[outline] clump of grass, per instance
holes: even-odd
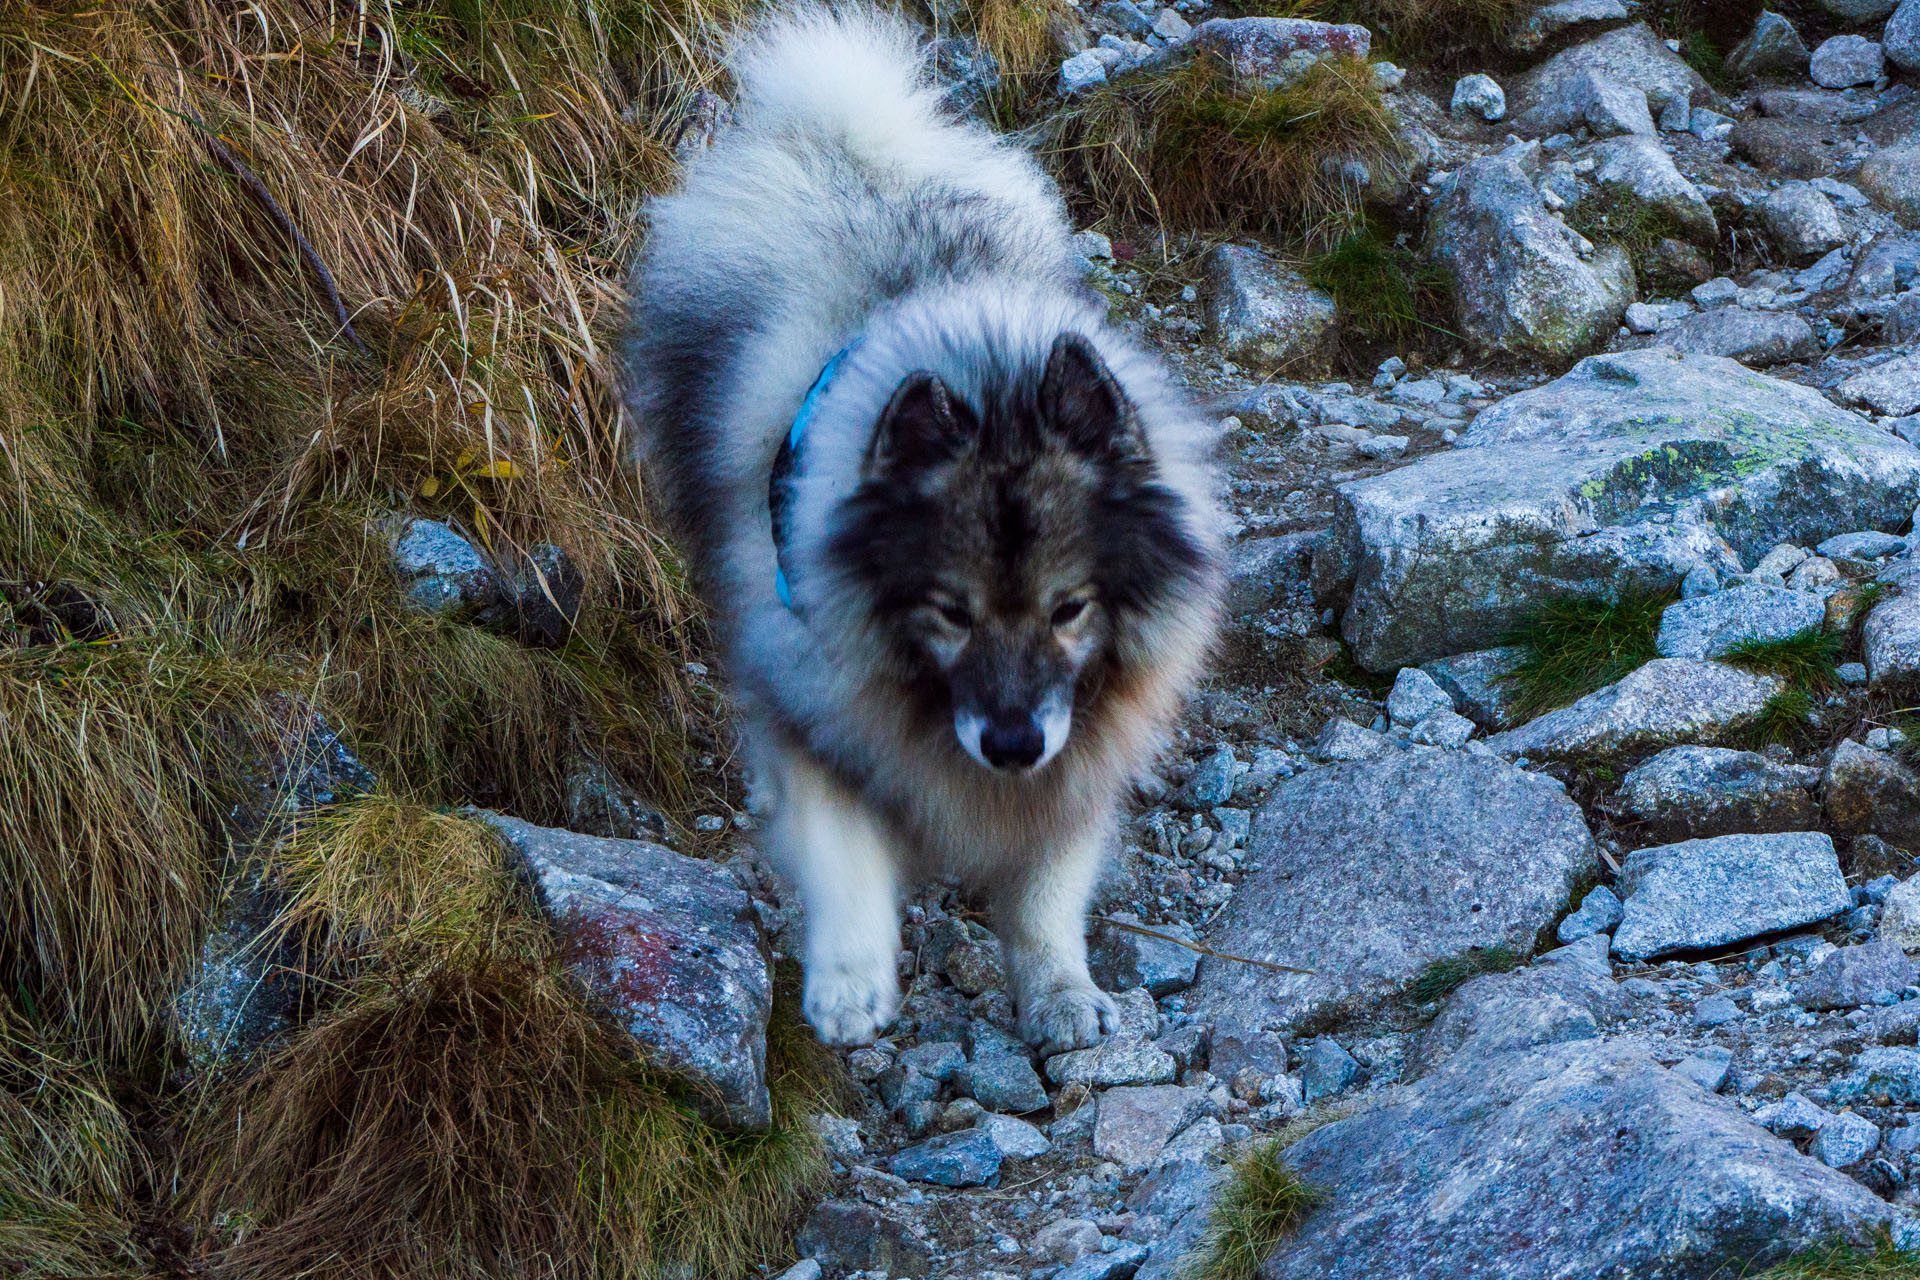
[[[1896,1248],[1889,1237],[1883,1234],[1870,1245],[1860,1246],[1842,1242],[1801,1251],[1752,1276],[1752,1280],[1915,1280],[1920,1277],[1920,1257]]]
[[[967,12],[975,37],[996,59],[1003,75],[1024,79],[1052,69],[1052,56],[1058,47],[1061,24],[1075,20],[1060,0],[972,0]]]
[[[1566,224],[1593,242],[1618,244],[1628,255],[1636,271],[1644,278],[1659,279],[1668,271],[1660,248],[1670,240],[1688,244],[1696,234],[1671,212],[1641,200],[1616,185],[1602,185],[1567,210]]]
[[[1330,21],[1359,22],[1373,30],[1379,50],[1425,62],[1466,52],[1484,55],[1487,49],[1508,47],[1517,23],[1531,8],[1524,0],[1335,0],[1314,6],[1312,16]]]
[[[1521,965],[1521,957],[1508,947],[1473,948],[1463,953],[1431,962],[1408,986],[1408,998],[1416,1004],[1425,1004],[1444,999],[1468,981],[1484,974],[1509,972]]]
[[[1251,1280],[1270,1255],[1326,1196],[1304,1182],[1283,1160],[1287,1142],[1272,1140],[1258,1145],[1234,1162],[1231,1179],[1216,1199],[1202,1245],[1183,1272],[1183,1280]]]
[[[1750,671],[1780,677],[1789,687],[1812,695],[1829,693],[1839,686],[1837,667],[1846,636],[1820,627],[1813,627],[1779,640],[1745,640],[1730,649],[1721,657],[1723,661]]]
[[[774,1123],[766,1134],[720,1134],[702,1121],[686,1086],[634,1059],[630,1044],[594,1015],[560,964],[554,939],[505,868],[500,840],[481,822],[372,796],[290,835],[275,860],[293,895],[286,926],[308,940],[338,976],[337,998],[236,1094],[201,1120],[201,1173],[186,1210],[217,1239],[216,1268],[231,1277],[538,1274],[591,1278],[745,1274],[777,1258],[824,1174],[824,1156],[805,1116],[830,1104],[832,1084],[784,998],[768,1044]]]
[[[98,1073],[65,1058],[10,1005],[0,1001],[0,1271],[20,1278],[142,1275],[125,1203],[139,1172],[139,1154],[126,1118]]]
[[[1515,627],[1501,642],[1523,648],[1523,658],[1502,678],[1515,692],[1515,715],[1522,721],[1570,703],[1620,679],[1658,656],[1656,642],[1662,611],[1676,598],[1670,593],[1630,591],[1616,599],[1578,598],[1549,602]]]
[[[1337,304],[1344,336],[1369,344],[1389,344],[1398,349],[1424,345],[1430,336],[1447,333],[1444,322],[1449,312],[1450,281],[1444,268],[1409,249],[1393,243],[1372,226],[1364,226],[1308,262],[1306,274],[1310,282],[1329,293]]]
[[[1745,737],[1752,746],[1794,745],[1806,739],[1813,729],[1813,699],[1805,689],[1789,686],[1770,696],[1755,719],[1745,730]]]
[[[1208,55],[1198,55],[1176,72],[1120,80],[1059,111],[1051,120],[1051,151],[1067,181],[1113,215],[1177,227],[1269,231],[1331,246],[1361,224],[1365,193],[1349,166],[1362,164],[1376,180],[1405,168],[1407,153],[1366,61],[1351,57],[1324,59],[1290,84],[1271,89],[1236,83],[1230,71]]]

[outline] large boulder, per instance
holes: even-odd
[[[1750,725],[1782,686],[1778,680],[1701,659],[1656,659],[1616,682],[1563,707],[1486,740],[1490,749],[1508,757],[1557,758],[1601,757],[1672,744],[1716,739]]]
[[[1635,280],[1631,262],[1619,246],[1594,246],[1549,212],[1528,171],[1538,163],[1537,148],[1518,147],[1466,163],[1449,179],[1436,202],[1431,220],[1431,254],[1452,276],[1460,333],[1487,348],[1559,363],[1598,347],[1612,335],[1627,305],[1634,300]]]
[[[1883,415],[1898,416],[1920,413],[1920,352],[1910,355],[1896,357],[1847,379],[1838,386],[1839,395],[1851,402],[1861,404]]]
[[[1681,1073],[1660,1067],[1636,1041],[1585,1040],[1502,1054],[1463,1053],[1383,1105],[1315,1130],[1287,1152],[1287,1163],[1328,1197],[1260,1269],[1261,1280],[1359,1280],[1432,1274],[1440,1258],[1448,1273],[1497,1280],[1608,1276],[1695,1280],[1767,1265],[1793,1250],[1843,1237],[1862,1241],[1893,1214],[1889,1205],[1851,1179],[1808,1158]]]
[[[599,838],[539,826],[505,815],[480,813],[513,848],[561,936],[563,961],[594,1001],[637,1042],[647,1059],[694,1082],[711,1119],[728,1127],[762,1131],[772,1120],[766,1081],[766,1026],[771,1007],[771,975],[751,900],[726,870],[644,841]]]
[[[1805,830],[1817,824],[1819,813],[1814,797],[1820,781],[1819,770],[1775,761],[1753,752],[1692,745],[1667,748],[1625,775],[1616,801],[1620,814],[1637,822],[1636,834],[1657,840],[1675,841],[1729,834]]]
[[[1825,618],[1825,601],[1814,593],[1752,583],[1676,602],[1664,609],[1655,645],[1663,656],[1679,658],[1718,658],[1745,643],[1781,641],[1821,627]]]
[[[1626,960],[1641,960],[1672,953],[1722,947],[1773,932],[1814,924],[1849,908],[1853,903],[1830,838],[1820,831],[1723,836],[1637,850],[1623,864],[1620,886],[1625,895],[1623,919],[1613,938],[1613,953]]]
[[[1521,137],[1543,137],[1572,130],[1586,123],[1587,87],[1595,80],[1610,81],[1639,93],[1655,117],[1666,104],[1678,100],[1701,106],[1713,99],[1712,88],[1643,22],[1612,31],[1561,52],[1523,76],[1509,95],[1517,107],[1510,125]]]
[[[1324,365],[1331,356],[1339,322],[1334,298],[1317,289],[1296,272],[1255,247],[1220,245],[1210,252],[1205,262],[1206,318],[1213,337],[1232,358],[1252,367],[1269,372]]]
[[[1794,313],[1754,311],[1733,307],[1726,307],[1687,316],[1661,329],[1652,343],[1684,353],[1726,357],[1755,368],[1786,362],[1811,360],[1822,350],[1808,322]]]
[[[1861,164],[1854,181],[1861,191],[1890,212],[1906,227],[1920,230],[1920,141],[1879,150]]]
[[[1529,953],[1540,930],[1566,908],[1574,883],[1594,865],[1595,849],[1578,806],[1551,780],[1475,755],[1418,748],[1304,773],[1277,788],[1256,817],[1248,848],[1249,872],[1211,943],[1220,952],[1314,970],[1309,974],[1284,973],[1212,956],[1204,958],[1187,1006],[1250,1028],[1288,1029],[1331,1009],[1392,994],[1433,962],[1489,946]],[[1364,886],[1355,881],[1355,868],[1365,868]]]
[[[1920,451],[1803,387],[1755,373],[1730,360],[1652,349],[1590,357],[1553,383],[1511,397],[1480,415],[1454,449],[1339,488],[1333,526],[1315,551],[1315,587],[1325,599],[1352,587],[1341,628],[1361,666],[1378,672],[1492,644],[1548,601],[1574,596],[1614,598],[1626,590],[1671,591],[1698,564],[1734,575],[1780,541],[1809,545],[1843,531],[1902,527],[1920,496]]]
[[[1543,954],[1533,964],[1510,972],[1482,975],[1460,986],[1422,1039],[1409,1074],[1425,1074],[1457,1055],[1480,1056],[1592,1038],[1625,1011],[1625,998],[1613,978],[1606,936],[1598,934]]]
[[[1762,11],[1748,37],[1727,56],[1724,66],[1728,77],[1736,82],[1776,73],[1797,73],[1807,69],[1811,53],[1790,20],[1772,11]]]
[[[1920,0],[1902,0],[1881,34],[1885,59],[1902,70],[1911,73],[1920,73]]]
[[[1920,677],[1920,574],[1894,573],[1892,592],[1873,606],[1862,628],[1863,657],[1871,682],[1877,684],[1895,683],[1904,684]]]
[[[1180,47],[1209,55],[1247,85],[1269,87],[1289,76],[1292,56],[1301,52],[1319,57],[1351,56],[1365,59],[1371,51],[1371,31],[1358,24],[1333,24],[1297,18],[1257,17],[1209,19],[1195,27]]]
[[[1824,776],[1824,797],[1828,818],[1834,830],[1847,835],[1875,834],[1905,849],[1920,849],[1920,775],[1891,753],[1873,750],[1849,738],[1835,748]]]
[[[1639,135],[1627,135],[1599,141],[1590,148],[1587,156],[1599,162],[1592,175],[1594,182],[1614,199],[1649,214],[1670,218],[1694,243],[1709,249],[1718,242],[1718,222],[1704,194],[1678,170],[1671,156],[1656,139]]]

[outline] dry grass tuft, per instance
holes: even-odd
[[[1328,247],[1363,224],[1365,191],[1349,167],[1362,164],[1376,180],[1407,165],[1404,147],[1366,61],[1354,58],[1323,59],[1292,84],[1269,90],[1239,84],[1211,57],[1199,56],[1177,71],[1120,80],[1061,110],[1050,124],[1050,148],[1066,182],[1102,209],[1125,220],[1154,221],[1171,227],[1263,231]]]
[[[825,1170],[821,1150],[804,1117],[832,1103],[831,1077],[787,1009],[769,1035],[769,1082],[775,1101],[774,1127],[762,1135],[720,1135],[701,1121],[680,1086],[631,1058],[619,1036],[595,1018],[558,965],[545,923],[528,915],[497,836],[482,823],[374,796],[292,833],[275,859],[293,894],[286,925],[324,954],[344,980],[336,1005],[308,1027],[204,1127],[205,1173],[188,1211],[222,1240],[215,1271],[231,1277],[398,1277],[517,1274],[604,1278],[743,1274],[778,1257]]]
[[[1312,16],[1328,21],[1355,22],[1368,26],[1375,34],[1377,50],[1423,63],[1474,52],[1484,59],[1488,50],[1508,47],[1518,21],[1533,7],[1524,0],[1329,0],[1313,6]]]
[[[1233,1176],[1215,1202],[1204,1243],[1183,1274],[1187,1280],[1252,1280],[1265,1261],[1325,1195],[1304,1183],[1283,1158],[1290,1141],[1275,1139],[1257,1145],[1233,1163]]]

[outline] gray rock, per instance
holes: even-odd
[[[992,51],[974,36],[950,35],[931,40],[926,47],[925,55],[934,79],[943,89],[943,101],[950,111],[963,118],[980,119],[1002,83],[1001,68]]]
[[[1171,43],[1176,43],[1185,39],[1191,34],[1192,27],[1178,12],[1170,7],[1162,9],[1156,16],[1152,26],[1152,34]]]
[[[1768,195],[1761,205],[1762,221],[1774,245],[1791,262],[1808,263],[1847,242],[1847,235],[1838,213],[1827,196],[1809,182],[1785,182]]]
[[[1136,1276],[1149,1255],[1148,1247],[1132,1241],[1117,1241],[1112,1251],[1088,1255],[1056,1273],[1051,1280],[1126,1280]]]
[[[1100,1094],[1092,1144],[1096,1155],[1114,1162],[1130,1173],[1152,1167],[1171,1138],[1193,1120],[1206,1105],[1202,1092],[1175,1086],[1117,1087]]]
[[[1522,162],[1523,155],[1511,151],[1474,160],[1459,169],[1437,200],[1429,225],[1432,255],[1453,277],[1460,333],[1484,347],[1551,361],[1562,361],[1597,347],[1611,335],[1634,293],[1634,272],[1625,252],[1616,246],[1592,247],[1548,211]]]
[[[1097,1225],[1085,1219],[1075,1218],[1063,1218],[1044,1227],[1033,1237],[1028,1250],[1045,1261],[1064,1265],[1076,1261],[1082,1256],[1099,1250],[1102,1234]]]
[[[1842,397],[1852,402],[1867,405],[1880,414],[1898,416],[1920,412],[1920,353],[1893,359],[1849,378],[1840,384],[1838,391]]]
[[[1846,287],[1848,297],[1857,303],[1890,296],[1920,282],[1920,233],[1892,232],[1874,237],[1856,256]]]
[[[1047,1077],[1058,1085],[1082,1083],[1099,1088],[1128,1085],[1169,1084],[1176,1075],[1176,1065],[1171,1055],[1145,1040],[1117,1036],[1100,1045],[1059,1054],[1047,1059],[1045,1066]]]
[[[932,1273],[931,1251],[906,1224],[859,1200],[827,1200],[816,1207],[799,1234],[796,1247],[802,1255],[823,1261],[838,1274],[851,1271],[879,1271],[893,1277],[925,1277]]]
[[[780,1274],[777,1280],[822,1280],[824,1273],[821,1263],[812,1258],[804,1258]]]
[[[1007,1115],[989,1114],[980,1118],[976,1125],[977,1129],[986,1133],[1003,1158],[1022,1159],[1033,1159],[1052,1151],[1052,1145],[1037,1127],[1030,1123]]]
[[[1848,34],[1831,37],[1814,50],[1810,62],[1810,74],[1815,83],[1830,89],[1842,89],[1857,85],[1872,84],[1885,76],[1885,62],[1882,45],[1859,35]]]
[[[1817,548],[1819,555],[1827,557],[1854,572],[1871,572],[1880,567],[1880,562],[1901,554],[1908,550],[1906,540],[1898,535],[1869,530],[1843,534],[1822,541]]]
[[[1221,244],[1209,253],[1204,265],[1204,289],[1207,323],[1216,342],[1236,361],[1262,370],[1278,371],[1322,365],[1329,359],[1339,320],[1333,297],[1311,286],[1303,277],[1256,248]]]
[[[1855,184],[1876,203],[1890,212],[1908,229],[1920,229],[1920,141],[1886,148],[1876,152],[1862,163],[1854,178]]]
[[[1315,588],[1327,599],[1352,586],[1341,629],[1363,667],[1380,671],[1489,645],[1551,599],[1670,589],[1701,562],[1731,574],[1775,543],[1816,541],[1837,532],[1898,524],[1920,498],[1920,452],[1807,389],[1750,371],[1729,360],[1653,349],[1591,357],[1554,383],[1512,396],[1480,414],[1453,448],[1389,472],[1338,486],[1333,527],[1315,549]]]
[[[1569,705],[1486,740],[1492,750],[1508,757],[1559,758],[1612,755],[1679,742],[1710,741],[1749,726],[1781,686],[1776,678],[1753,674],[1715,662],[1692,659],[1656,659],[1616,682]]]
[[[1920,948],[1920,874],[1892,886],[1882,901],[1882,913],[1877,932],[1880,939],[1891,942],[1903,948]]]
[[[1723,994],[1712,994],[1696,1002],[1693,1012],[1693,1022],[1696,1027],[1707,1028],[1715,1027],[1739,1020],[1743,1015],[1738,1005],[1729,997]]]
[[[1610,138],[1625,135],[1637,135],[1652,140],[1657,130],[1645,94],[1635,87],[1598,72],[1589,71],[1578,78],[1570,89],[1574,99],[1581,106],[1583,122],[1595,137]]]
[[[956,1078],[960,1087],[992,1112],[1018,1115],[1040,1110],[1048,1106],[1048,1096],[1036,1071],[1024,1056],[1000,1055],[976,1059],[959,1070]]]
[[[898,1152],[889,1161],[890,1172],[904,1179],[951,1187],[997,1185],[1003,1156],[989,1131],[977,1128],[943,1134]]]
[[[1865,1100],[1881,1100],[1896,1104],[1920,1103],[1920,1051],[1899,1047],[1869,1047],[1855,1056],[1849,1074],[1833,1084],[1831,1090],[1833,1101],[1842,1104]]]
[[[1436,1257],[1456,1274],[1511,1280],[1553,1276],[1706,1276],[1730,1262],[1764,1267],[1793,1250],[1841,1236],[1862,1238],[1891,1214],[1886,1203],[1849,1178],[1808,1159],[1756,1127],[1736,1107],[1656,1064],[1631,1042],[1590,1040],[1489,1057],[1463,1055],[1382,1105],[1316,1130],[1287,1151],[1287,1160],[1305,1181],[1326,1190],[1330,1203],[1307,1219],[1262,1269],[1263,1280],[1353,1280],[1430,1274]]]
[[[1670,301],[1658,303],[1637,302],[1629,305],[1624,316],[1626,326],[1635,333],[1646,334],[1653,333],[1693,314],[1693,309],[1686,301]]]
[[[1080,96],[1107,83],[1106,65],[1095,50],[1085,50],[1068,58],[1060,65],[1057,83],[1057,91],[1061,97],[1070,98]]]
[[[1886,59],[1902,70],[1911,73],[1920,71],[1920,0],[1902,0],[1882,33],[1883,52]]]
[[[1875,834],[1903,847],[1920,849],[1920,774],[1894,755],[1870,749],[1849,738],[1835,748],[1823,777],[1823,793],[1828,819],[1834,830],[1847,835]]]
[[[1768,586],[1744,585],[1671,605],[1664,610],[1656,643],[1659,653],[1668,658],[1718,658],[1745,642],[1784,640],[1824,625],[1825,603],[1815,594]]]
[[[1695,355],[1722,355],[1752,369],[1792,361],[1809,361],[1820,354],[1820,345],[1807,321],[1788,311],[1742,311],[1735,306],[1717,311],[1708,311],[1667,325],[1656,340],[1660,345]]]
[[[1249,1027],[1283,1029],[1341,1005],[1390,995],[1433,962],[1479,947],[1502,946],[1526,954],[1538,932],[1564,909],[1573,884],[1594,865],[1595,850],[1578,807],[1552,782],[1490,758],[1418,749],[1308,772],[1277,787],[1255,819],[1247,858],[1249,869],[1212,943],[1228,953],[1315,970],[1310,975],[1275,972],[1205,957],[1187,1007]],[[1367,867],[1367,892],[1353,892],[1352,867]]]
[[[1465,746],[1476,730],[1476,726],[1471,720],[1450,711],[1442,711],[1417,723],[1408,734],[1408,741],[1415,744],[1439,747],[1450,750],[1457,750]]]
[[[1903,680],[1920,674],[1920,581],[1904,577],[1890,594],[1878,601],[1869,613],[1862,632],[1863,654],[1870,682],[1877,684]]]
[[[1886,940],[1878,940],[1861,945],[1838,948],[1794,988],[1796,1003],[1810,1010],[1850,1009],[1879,1002],[1875,999],[1889,993],[1897,993],[1915,981],[1916,969],[1898,944]]]
[[[1199,957],[1197,950],[1095,921],[1089,958],[1090,968],[1097,984],[1104,990],[1121,991],[1142,987],[1158,998],[1184,990],[1193,983]],[[1156,932],[1196,942],[1192,927],[1182,921],[1153,927]],[[1112,920],[1142,928],[1139,917],[1127,912],[1114,912]]]
[[[1624,1011],[1625,997],[1612,979],[1605,937],[1597,936],[1545,953],[1531,965],[1508,973],[1483,975],[1466,982],[1453,995],[1421,1041],[1409,1074],[1421,1076],[1457,1056],[1480,1058],[1547,1045],[1595,1038]]]
[[[1636,90],[1647,104],[1668,102],[1676,98],[1703,105],[1713,96],[1705,81],[1642,22],[1607,33],[1562,51],[1521,78],[1510,95],[1518,108],[1511,125],[1522,137],[1543,137],[1569,131],[1585,123],[1586,101],[1580,92],[1587,77],[1596,75]]]
[[[1718,1092],[1726,1080],[1731,1062],[1731,1051],[1725,1048],[1715,1046],[1702,1049],[1677,1064],[1671,1069],[1677,1074],[1692,1081],[1708,1092]]]
[[[1348,762],[1373,758],[1393,749],[1391,741],[1383,735],[1336,716],[1325,725],[1315,741],[1315,752],[1321,759],[1331,762]]]
[[[1575,27],[1588,24],[1622,22],[1630,17],[1628,10],[1619,0],[1555,0],[1555,2],[1534,7],[1509,34],[1508,38],[1514,48],[1522,52],[1534,52],[1551,38]]]
[[[1822,556],[1814,556],[1804,561],[1787,576],[1786,585],[1796,591],[1816,593],[1824,599],[1830,593],[1827,589],[1842,583],[1844,576],[1839,567],[1831,560]]]
[[[1866,1159],[1880,1143],[1880,1130],[1871,1122],[1847,1110],[1834,1115],[1815,1137],[1810,1153],[1824,1164],[1837,1169],[1851,1167]]]
[[[1600,162],[1591,176],[1599,188],[1624,207],[1667,218],[1678,224],[1688,239],[1707,249],[1718,242],[1718,225],[1713,211],[1702,192],[1679,171],[1669,153],[1651,136],[1609,137],[1590,148],[1587,155]]]
[[[1387,701],[1388,714],[1395,724],[1411,726],[1441,712],[1450,712],[1454,709],[1451,697],[1429,674],[1419,668],[1403,668],[1398,674]]]
[[[1231,747],[1223,745],[1201,762],[1196,768],[1186,787],[1186,794],[1194,808],[1209,809],[1223,804],[1231,797],[1234,783],[1239,771],[1239,764]]]
[[[1792,23],[1784,17],[1771,11],[1762,11],[1748,37],[1728,55],[1724,65],[1728,76],[1737,82],[1765,75],[1798,73],[1805,70],[1810,60],[1810,52]]]
[[[419,518],[407,519],[393,546],[392,567],[407,603],[422,611],[447,616],[476,612],[501,601],[501,588],[490,566],[469,541],[445,523]]]
[[[1863,24],[1875,22],[1885,18],[1895,10],[1898,0],[1818,0],[1819,6],[1845,22]]]
[[[1829,837],[1820,832],[1719,836],[1638,850],[1626,858],[1621,879],[1627,890],[1623,920],[1613,937],[1613,952],[1625,960],[1642,960],[1674,952],[1719,947],[1772,932],[1817,923],[1853,905]]]
[[[1252,614],[1298,601],[1305,603],[1311,599],[1311,569],[1313,549],[1323,531],[1314,531],[1244,539],[1229,548],[1227,611],[1234,616]]]
[[[1428,661],[1421,666],[1450,696],[1455,706],[1484,728],[1495,731],[1511,727],[1516,721],[1514,710],[1516,696],[1507,678],[1525,656],[1525,649],[1513,646],[1505,646]]]
[[[763,1130],[772,1120],[766,1082],[766,1026],[771,1007],[771,980],[753,902],[724,867],[695,860],[643,841],[604,839],[541,827],[504,815],[480,812],[514,850],[557,925],[567,967],[592,998],[662,1066],[701,1082],[711,1119],[738,1129]]]
[[[1803,1140],[1818,1133],[1831,1119],[1830,1114],[1797,1092],[1789,1092],[1781,1100],[1755,1110],[1752,1117],[1755,1122],[1777,1136],[1792,1140]]]
[[[1224,64],[1236,79],[1254,87],[1270,87],[1289,77],[1291,56],[1303,52],[1313,55],[1350,55],[1364,59],[1370,54],[1371,34],[1366,27],[1354,24],[1331,24],[1294,18],[1252,17],[1235,19],[1211,19],[1197,26],[1183,47],[1211,55]]]
[[[1347,1051],[1329,1038],[1312,1041],[1303,1049],[1300,1072],[1306,1101],[1310,1103],[1342,1093],[1358,1081],[1362,1073],[1360,1065]]]
[[[1624,776],[1617,799],[1624,814],[1639,822],[1642,835],[1657,841],[1673,841],[1741,833],[1769,833],[1810,829],[1818,824],[1819,812],[1814,796],[1821,775],[1814,769],[1776,762],[1754,752],[1697,746],[1679,746],[1660,752]]]
[[[1610,933],[1619,923],[1623,914],[1623,906],[1610,888],[1602,884],[1590,890],[1582,901],[1579,908],[1561,921],[1556,930],[1558,940],[1564,944],[1571,944],[1596,935]]]
[[[1450,103],[1450,111],[1456,115],[1472,113],[1489,122],[1501,120],[1506,114],[1507,106],[1505,92],[1492,77],[1484,74],[1474,74],[1460,78],[1455,84]]]

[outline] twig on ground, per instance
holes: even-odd
[[[1188,941],[1171,935],[1113,919],[1109,917],[1096,915],[1091,917],[1103,924],[1140,935],[1171,943],[1207,956],[1282,972],[1312,975],[1314,970],[1265,961],[1223,952],[1200,943]]]

